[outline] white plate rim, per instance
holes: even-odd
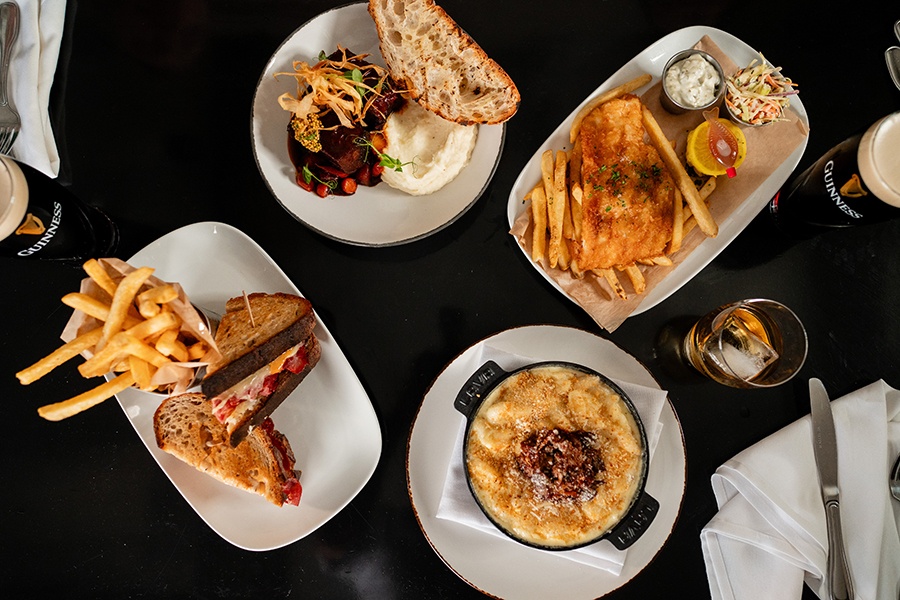
[[[244,550],[265,551],[283,547],[310,534],[342,510],[358,493],[374,473],[381,456],[382,436],[377,416],[365,389],[318,314],[315,333],[324,349],[318,365],[273,414],[277,428],[288,437],[297,459],[297,468],[303,470],[301,480],[304,490],[299,506],[276,507],[260,496],[224,484],[198,471],[158,448],[152,428],[152,415],[161,398],[135,389],[125,390],[116,396],[120,406],[141,440],[166,476],[203,521],[226,541]],[[246,269],[248,260],[260,268],[255,280],[266,282],[265,289],[241,287],[241,283],[254,283],[249,275],[245,281],[218,282],[222,285],[234,285],[235,296],[244,291],[289,292],[303,295],[281,269],[255,241],[235,227],[220,222],[199,222],[179,228],[155,240],[133,255],[127,262],[133,266],[150,266],[168,256],[186,266],[157,268],[154,274],[164,280],[178,281],[192,300],[202,305],[220,301],[222,311],[227,297],[211,298],[207,291],[195,289],[211,277],[221,279],[222,270],[206,276],[202,265],[212,256],[194,253],[189,262],[173,256],[189,244],[215,248],[216,260],[237,261]],[[342,426],[353,427],[352,433],[336,432],[339,440],[352,442],[349,448],[331,448],[310,444],[304,421],[312,420],[330,432],[335,433],[333,409],[321,408],[318,402],[323,385],[341,395],[337,402],[343,411]],[[355,462],[344,465],[348,481],[338,484],[316,473],[327,460],[320,456],[333,451]],[[180,269],[201,274],[194,277],[168,278]],[[310,478],[322,482],[321,491],[310,487]],[[328,468],[340,470],[342,462]],[[322,402],[335,402],[334,396]]]
[[[490,596],[540,600],[546,597],[564,597],[574,600],[597,598],[617,589],[635,577],[658,555],[671,535],[681,510],[684,498],[687,473],[686,452],[682,428],[669,398],[661,415],[663,430],[648,474],[647,491],[660,501],[660,512],[646,533],[632,546],[620,576],[533,549],[460,525],[435,518],[446,469],[448,452],[453,452],[457,427],[447,427],[447,421],[464,418],[452,408],[454,396],[474,370],[469,371],[464,367],[481,347],[488,344],[538,360],[571,360],[594,368],[610,377],[661,389],[650,371],[629,353],[610,340],[578,328],[554,325],[527,325],[498,332],[477,342],[451,360],[435,379],[425,394],[412,423],[407,443],[407,489],[416,519],[428,543],[450,570],[472,587]],[[559,576],[547,577],[550,569]],[[491,569],[494,564],[503,568]]]
[[[418,241],[438,232],[457,221],[483,196],[498,168],[506,138],[506,123],[488,126],[481,125],[472,159],[456,179],[433,195],[415,197],[392,189],[384,183],[371,188],[361,186],[353,196],[322,199],[298,187],[281,169],[293,170],[285,147],[279,160],[274,160],[270,151],[264,147],[262,130],[263,114],[270,109],[265,102],[275,103],[275,97],[263,98],[269,79],[276,70],[276,65],[291,56],[303,60],[288,49],[305,34],[327,26],[330,20],[345,21],[364,13],[372,31],[354,29],[345,34],[333,31],[328,48],[334,47],[337,42],[358,52],[368,52],[373,63],[384,65],[378,46],[374,23],[369,16],[366,2],[356,2],[326,10],[307,21],[288,36],[278,47],[267,62],[258,80],[251,104],[250,125],[251,145],[255,163],[267,188],[279,204],[296,220],[324,237],[347,244],[369,247],[389,247]],[[342,219],[324,220],[310,209],[317,203],[332,201],[335,214],[373,224],[386,217],[396,231],[389,233],[378,230],[378,225],[358,231],[338,230],[343,226],[334,222]],[[354,48],[354,35],[364,39],[367,34],[377,42],[372,47]],[[428,216],[434,212],[436,202],[444,216],[432,221]],[[410,216],[415,217],[409,225],[399,223]],[[415,218],[428,220],[427,224],[416,224]],[[391,220],[395,212],[398,220]],[[444,203],[452,207],[445,210]],[[283,183],[286,177],[290,185]]]
[[[592,99],[604,91],[646,72],[653,76],[649,83],[634,93],[641,94],[658,82],[663,67],[672,54],[695,44],[706,34],[737,64],[744,64],[759,56],[759,52],[733,35],[717,28],[699,25],[682,28],[664,36],[646,48],[607,79],[576,107],[549,136],[526,163],[514,183],[508,199],[507,216],[511,228],[525,205],[522,199],[539,178],[540,156],[544,150],[568,147],[568,132],[577,112]],[[629,316],[637,315],[655,306],[677,291],[704,268],[737,237],[776,193],[799,163],[808,143],[808,135],[783,163],[726,219],[720,223],[717,237],[704,240],[690,255],[686,257],[658,284],[646,294]],[[516,244],[525,255],[528,261],[550,284],[566,297],[575,302],[541,267],[535,264],[520,245]],[[809,127],[808,116],[799,95],[792,98],[791,106],[805,126]]]

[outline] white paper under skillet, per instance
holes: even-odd
[[[268,62],[259,81],[252,105],[251,126],[252,145],[257,165],[266,184],[279,203],[298,220],[323,235],[350,244],[368,246],[391,246],[415,241],[441,230],[464,214],[480,197],[493,176],[501,154],[505,133],[505,124],[479,127],[478,138],[470,162],[451,183],[431,195],[411,196],[381,183],[373,187],[360,186],[353,196],[330,196],[324,199],[296,185],[295,171],[287,152],[287,127],[289,114],[278,105],[277,98],[285,92],[296,94],[296,80],[289,76],[273,77],[276,72],[293,72],[292,61],[315,63],[320,52],[332,53],[340,45],[355,53],[368,53],[370,62],[384,67],[374,23],[367,10],[367,3],[356,3],[324,12],[298,29],[285,40]]]
[[[665,64],[676,52],[692,47],[706,35],[737,65],[744,66],[754,59],[759,60],[759,52],[729,33],[707,26],[693,26],[674,31],[651,45],[619,69],[584,100],[558,127],[536,151],[517,178],[509,195],[507,212],[510,228],[525,208],[523,197],[540,179],[540,157],[545,150],[570,148],[569,133],[574,117],[583,105],[602,92],[631,80],[644,73],[649,73],[654,77],[648,85],[634,92],[640,95],[657,83]],[[649,309],[667,298],[696,275],[733,241],[762,209],[780,188],[796,167],[807,145],[806,136],[784,162],[749,195],[744,202],[719,224],[718,236],[704,240],[697,248],[676,265],[659,284],[649,290],[631,314],[636,315]],[[805,126],[809,126],[808,116],[799,96],[792,96],[790,106]],[[528,256],[529,261],[557,290],[569,297],[551,277]]]
[[[658,514],[645,533],[629,548],[619,575],[559,556],[554,552],[535,549],[463,524],[437,517],[448,467],[455,449],[459,423],[465,418],[453,407],[456,395],[469,378],[481,365],[482,347],[487,346],[501,352],[543,360],[571,361],[592,368],[614,380],[652,388],[660,387],[648,370],[638,361],[611,341],[582,330],[555,326],[528,326],[504,331],[479,342],[455,358],[437,377],[424,397],[411,429],[407,457],[407,483],[412,504],[421,528],[429,543],[451,570],[473,587],[494,597],[522,600],[561,598],[569,600],[587,600],[600,597],[622,586],[643,570],[660,551],[670,535],[681,508],[686,483],[686,456],[681,426],[670,402],[663,405],[658,422],[662,427],[651,462],[645,490],[661,504]]]
[[[344,508],[369,480],[379,460],[382,443],[380,428],[374,408],[354,371],[319,316],[315,330],[323,351],[319,363],[272,415],[276,428],[287,436],[295,454],[303,488],[300,506],[275,507],[261,496],[226,485],[158,449],[152,423],[153,415],[161,396],[129,388],[116,397],[140,437],[165,474],[202,519],[225,540],[246,550],[263,551],[282,547],[310,534]],[[127,260],[133,266],[155,267],[155,275],[166,281],[179,282],[195,305],[222,314],[226,300],[246,292],[284,292],[300,294],[298,289],[262,249],[241,231],[223,223],[207,222],[186,226],[159,238]]]

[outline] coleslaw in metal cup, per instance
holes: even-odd
[[[612,381],[588,367],[564,361],[537,362],[508,372],[489,360],[466,381],[455,399],[455,408],[467,418],[462,454],[468,487],[481,511],[500,532],[521,544],[547,550],[572,550],[607,538],[619,551],[628,548],[648,529],[659,509],[659,503],[644,490],[650,461],[647,440],[640,416],[626,393]]]

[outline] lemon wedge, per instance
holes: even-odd
[[[705,120],[688,134],[686,145],[686,160],[700,175],[717,176],[726,175],[726,168],[715,159],[708,147],[708,136],[709,124]],[[738,154],[734,165],[735,169],[740,166],[746,157],[747,149],[746,139],[739,127],[727,119],[719,118],[718,121],[724,125],[736,138],[738,145]]]

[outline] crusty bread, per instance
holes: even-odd
[[[226,310],[216,330],[215,341],[221,356],[209,364],[201,384],[204,394],[211,398],[228,389],[264,365],[274,360],[289,348],[301,342],[311,335],[315,324],[315,316],[308,300],[299,296],[283,293],[253,293],[248,295],[250,307],[249,313],[243,296],[229,299],[226,304]]]
[[[451,121],[466,125],[501,123],[514,115],[520,102],[520,95],[511,78],[494,60],[490,59],[481,47],[440,7],[431,0],[369,0],[369,12],[375,23],[380,42],[380,49],[393,79],[425,108]]]
[[[209,401],[200,393],[187,393],[165,399],[154,413],[153,422],[157,445],[164,451],[221,481],[246,491],[259,494],[278,507],[291,500],[285,490],[300,484],[294,480],[300,475],[294,471],[295,457],[287,439],[278,431],[272,432],[273,441],[262,427],[254,429],[241,444],[233,448],[227,443],[225,428],[212,414]]]

